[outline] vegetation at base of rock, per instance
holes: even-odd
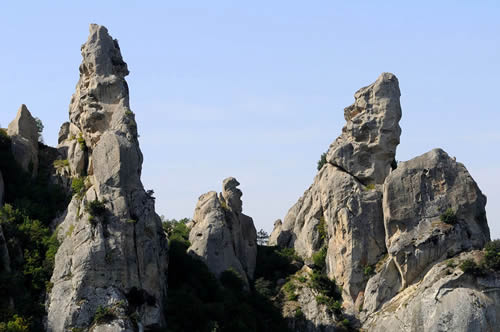
[[[10,254],[10,272],[0,269],[0,331],[43,331],[42,319],[46,315],[44,306],[46,290],[50,290],[50,279],[53,270],[55,254],[59,245],[56,235],[51,232],[49,225],[58,214],[65,209],[68,203],[68,198],[63,188],[53,184],[49,181],[55,157],[52,157],[52,150],[43,144],[39,142],[39,163],[38,174],[35,178],[23,171],[12,155],[9,137],[0,133],[0,166],[3,176],[5,188],[5,204],[0,210],[0,222],[6,241],[7,248]],[[12,307],[10,301],[11,297],[13,301]]]
[[[323,270],[326,266],[327,247],[325,246],[318,251],[312,255],[312,258],[315,268],[319,270]]]
[[[222,273],[219,281],[202,261],[193,257],[186,252],[189,246],[189,231],[186,225],[189,219],[178,220],[163,220],[163,226],[169,237],[169,269],[168,278],[169,290],[166,309],[166,318],[168,322],[167,331],[173,332],[196,331],[204,332],[221,331],[246,331],[250,332],[283,331],[288,331],[286,324],[278,310],[267,297],[270,293],[270,282],[256,274],[256,281],[247,292],[244,288],[244,283],[235,271],[228,270]],[[289,252],[287,257],[276,254],[278,260],[285,260],[289,262]],[[258,247],[268,249],[274,247]]]
[[[367,266],[364,266],[363,271],[364,276],[369,278],[375,274],[375,270],[373,266],[369,265],[365,265]]]
[[[365,191],[375,190],[375,184],[369,184],[365,186]]]
[[[20,317],[27,317],[28,321],[32,322],[30,329],[37,332],[37,327],[45,313],[44,306],[44,296],[53,270],[55,254],[59,245],[56,235],[51,232],[48,226],[36,219],[31,218],[19,209],[15,209],[9,204],[5,204],[0,210],[0,224],[7,240],[8,253],[21,253],[21,257],[11,256],[11,272],[0,271],[0,309],[0,321],[9,325],[21,323]],[[14,299],[14,307],[10,307],[9,298]],[[13,317],[19,314],[18,318]]]
[[[317,163],[317,169],[318,171],[321,170],[321,169],[324,165],[325,164],[327,163],[326,158],[327,152],[323,152],[325,153],[321,154],[319,161]]]
[[[71,188],[73,195],[77,195],[76,196],[81,198],[83,195],[85,187],[85,178],[83,177],[77,177],[72,179]]]
[[[452,208],[448,208],[444,213],[440,215],[440,220],[445,223],[450,224],[455,224],[457,221],[457,217],[454,210]]]

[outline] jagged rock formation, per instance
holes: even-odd
[[[39,136],[37,124],[25,104],[22,104],[17,113],[16,117],[8,126],[7,132],[11,139],[12,145],[12,152],[15,159],[25,172],[31,173],[34,178],[37,174],[38,170],[38,140]]]
[[[347,122],[342,130],[342,134],[331,144],[326,157],[328,162],[344,170],[365,184],[381,184],[389,173],[391,169],[391,164],[394,160],[396,148],[399,143],[401,131],[398,123],[401,117],[401,109],[399,100],[400,92],[397,78],[393,74],[383,73],[374,83],[357,91],[355,95],[355,103],[344,110],[344,117]]]
[[[118,42],[112,39],[105,27],[91,24],[89,39],[82,47],[83,62],[80,67],[80,78],[70,104],[70,123],[63,125],[59,139],[59,150],[66,156],[74,183],[75,194],[58,229],[58,237],[62,243],[57,252],[52,280],[53,286],[47,305],[48,309],[47,330],[56,332],[74,329],[87,329],[92,327],[92,331],[131,331],[137,328],[156,328],[165,326],[164,305],[167,289],[166,281],[167,263],[167,243],[160,221],[154,210],[154,199],[146,193],[140,180],[142,156],[137,139],[137,129],[133,114],[129,107],[128,87],[124,77],[128,74],[127,65],[122,59]],[[113,313],[111,321],[106,323],[94,322],[94,316],[100,306]]]
[[[220,195],[213,191],[201,195],[194,211],[193,224],[189,236],[190,245],[188,252],[202,259],[216,276],[231,268],[238,272],[248,286],[254,275],[257,251],[257,239],[256,230],[252,218],[242,213],[242,203],[241,199],[242,193],[237,187],[240,183],[234,178],[230,177],[223,181],[223,190]]]
[[[478,312],[466,307],[439,306],[434,303],[431,308],[422,309],[421,303],[431,302],[429,288],[439,291],[441,281],[435,276],[442,261],[468,250],[481,249],[490,238],[485,212],[486,199],[464,166],[438,148],[419,157],[396,165],[395,152],[401,130],[398,123],[401,117],[398,81],[393,74],[384,73],[371,85],[356,92],[354,104],[345,109],[346,124],[340,137],[331,145],[327,155],[327,162],[318,173],[312,185],[289,211],[282,223],[276,223],[269,244],[292,248],[310,264],[312,255],[327,245],[326,268],[329,277],[336,280],[343,290],[343,306],[346,313],[356,316],[361,326],[365,320],[369,331],[414,331],[425,325],[428,331],[435,331],[447,318],[453,328],[442,331],[467,331],[459,324],[463,318],[472,321],[464,325],[481,332],[491,322],[494,308],[485,309],[489,317],[477,325],[473,318]],[[401,296],[408,293],[407,302],[413,304],[407,308],[399,306],[397,317],[380,316],[378,311],[389,312]],[[472,300],[474,295],[466,296],[467,292],[452,289],[457,298]],[[498,294],[483,302],[492,304]],[[485,289],[468,284],[464,288]],[[440,216],[449,214],[447,222]],[[415,317],[410,323],[405,317]],[[321,331],[309,328],[303,331]],[[326,317],[323,323],[329,325]],[[488,291],[494,291],[493,285]]]

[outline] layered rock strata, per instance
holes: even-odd
[[[217,276],[229,269],[234,269],[242,278],[248,286],[254,275],[257,252],[257,239],[256,230],[252,218],[242,213],[242,192],[237,187],[240,183],[234,178],[230,177],[223,181],[223,191],[219,194],[213,191],[204,194],[200,197],[195,209],[193,220],[193,225],[190,231],[189,238],[191,245],[188,249],[189,253],[203,260],[211,271]]]
[[[47,330],[55,332],[90,328],[94,331],[132,331],[138,328],[150,329],[165,327],[164,306],[167,291],[166,278],[168,261],[167,254],[167,243],[160,220],[154,209],[154,198],[146,193],[140,179],[143,158],[137,141],[137,127],[129,103],[128,87],[124,78],[128,73],[127,64],[123,61],[118,42],[112,39],[105,27],[91,24],[89,39],[81,48],[83,59],[80,69],[80,78],[70,104],[70,122],[63,125],[59,138],[59,150],[66,156],[73,182],[74,195],[68,207],[63,221],[58,227],[58,236],[61,243],[56,255],[54,272],[51,280],[53,287],[47,304],[48,312]],[[98,310],[113,313],[104,323],[95,319]]]
[[[17,113],[16,117],[8,126],[7,132],[11,139],[12,149],[12,153],[15,159],[24,171],[29,173],[34,177],[37,175],[39,162],[38,157],[38,150],[39,152],[38,142],[39,136],[37,123],[29,111],[26,105],[22,104]]]

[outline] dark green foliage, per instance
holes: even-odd
[[[317,169],[319,172],[323,166],[323,165],[327,163],[326,158],[327,153],[326,152],[322,154],[319,161],[317,163]]]
[[[99,199],[95,199],[95,200],[88,202],[85,209],[86,209],[87,214],[88,212],[90,216],[97,217],[99,217],[104,215],[106,211],[105,203],[102,201],[97,200]]]
[[[326,263],[327,247],[322,247],[321,249],[312,255],[312,259],[314,264],[315,269],[322,270],[326,267]]]
[[[18,314],[24,317],[32,317],[34,327],[41,323],[41,319],[44,314],[43,296],[48,285],[53,270],[55,253],[59,245],[56,236],[52,234],[48,227],[38,220],[32,219],[21,211],[13,208],[10,204],[5,204],[0,210],[0,221],[7,243],[8,250],[11,255],[11,272],[0,271],[0,309],[0,322],[6,322],[12,319],[14,314]],[[14,310],[9,310],[7,302],[9,297],[14,298],[15,306]],[[11,253],[21,253],[21,257],[16,257]]]
[[[342,301],[341,293],[340,289],[336,285],[335,281],[331,280],[324,274],[317,270],[313,270],[313,271],[310,275],[310,287],[326,297],[329,297],[335,300]]]
[[[476,262],[472,259],[465,259],[459,266],[460,268],[464,273],[479,276],[477,275],[482,275],[484,271],[482,267],[476,264]]]
[[[500,271],[500,240],[498,239],[497,239],[487,243],[484,249],[484,256],[483,263],[485,267],[496,271]]]
[[[269,236],[269,234],[265,231],[262,229],[257,232],[257,244],[260,246],[264,246],[268,244]]]
[[[97,324],[101,324],[109,322],[115,319],[116,315],[113,308],[109,307],[98,306],[94,315],[93,323]]]
[[[363,270],[364,276],[368,278],[369,278],[373,275],[375,274],[375,270],[373,266],[367,265],[366,265]]]
[[[72,181],[71,187],[73,195],[75,195],[79,197],[82,197],[85,187],[85,178],[83,177],[75,177],[77,178],[73,178]]]
[[[2,172],[5,186],[5,204],[0,210],[0,221],[7,245],[11,262],[11,271],[0,270],[0,331],[43,331],[42,319],[45,314],[44,303],[44,297],[46,289],[50,289],[50,279],[54,264],[54,258],[59,244],[49,227],[50,222],[68,205],[68,198],[65,192],[61,187],[51,184],[49,180],[54,161],[57,157],[56,150],[39,143],[39,157],[40,163],[36,179],[23,171],[12,156],[10,138],[0,129],[0,168]],[[8,304],[9,298],[15,299],[13,308]]]
[[[457,217],[454,210],[452,208],[448,208],[442,215],[441,213],[440,220],[443,222],[449,224],[455,224],[457,221]]]
[[[304,315],[301,309],[299,308],[297,308],[294,315],[295,319],[303,319],[304,317]]]
[[[321,216],[318,224],[317,227],[318,232],[321,240],[324,242],[327,238],[326,221],[324,216]]]
[[[295,252],[293,248],[284,248],[280,249],[274,246],[258,246],[257,258],[255,275],[255,279],[263,278],[262,279],[270,282],[271,286],[272,295],[276,295],[277,292],[276,287],[276,282],[280,279],[284,279],[293,274],[301,268],[303,264],[302,260]]]
[[[177,241],[183,243],[186,248],[189,247],[189,230],[186,224],[191,220],[187,218],[184,218],[178,221],[176,219],[164,220],[162,221],[162,225],[164,230],[167,234],[170,241]]]
[[[272,285],[271,281],[265,279],[261,277],[261,278],[256,279],[254,285],[255,291],[262,296],[266,298],[270,298],[273,294]]]
[[[169,268],[168,279],[169,291],[166,315],[168,323],[167,331],[175,332],[194,331],[207,332],[218,331],[222,332],[245,331],[259,332],[274,331],[287,331],[286,324],[282,319],[279,310],[272,305],[265,295],[270,285],[262,278],[256,285],[256,289],[248,291],[244,289],[242,279],[233,271],[226,271],[221,274],[221,281],[219,282],[202,261],[191,256],[186,251],[189,246],[187,227],[183,221],[168,221],[163,224],[169,236]]]
[[[86,152],[88,149],[86,145],[85,139],[83,138],[82,133],[79,133],[79,136],[77,138],[77,142],[79,143],[81,150]]]

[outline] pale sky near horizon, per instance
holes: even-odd
[[[399,77],[403,113],[401,142],[395,159],[405,161],[439,146],[465,165],[488,199],[487,214],[492,238],[500,238],[500,128],[498,78],[500,74],[500,2],[496,1],[351,1],[252,1],[250,6],[236,1],[149,2],[92,0],[83,2],[12,2],[0,4],[0,28],[3,34],[0,56],[0,126],[7,127],[22,102],[45,124],[45,142],[55,147],[60,124],[68,120],[68,106],[79,76],[80,47],[87,39],[89,22],[105,25],[113,37],[119,40],[123,57],[128,64],[131,108],[136,114],[144,159],[142,180],[146,188],[155,190],[157,212],[169,218],[191,217],[199,195],[211,190],[220,191],[224,177],[235,176],[241,184],[244,212],[253,217],[257,228],[271,231],[274,220],[283,217],[313,181],[319,156],[339,134],[344,123],[343,109],[354,101],[353,95],[356,90],[371,83],[385,70]]]

